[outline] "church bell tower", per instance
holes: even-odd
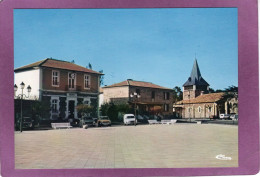
[[[186,82],[184,83],[183,88],[183,100],[187,100],[195,98],[200,95],[209,92],[209,85],[202,77],[199,68],[197,60],[195,59],[192,70],[190,76]]]

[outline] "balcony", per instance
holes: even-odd
[[[78,85],[74,85],[73,89],[71,86],[67,85],[65,87],[66,92],[67,91],[82,91],[82,87]]]

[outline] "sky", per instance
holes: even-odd
[[[195,58],[196,58],[203,78],[209,83],[211,88],[216,89],[223,89],[233,85],[238,86],[238,53],[237,8],[152,8],[148,9],[14,9],[14,67],[16,68],[50,57],[61,60],[70,61],[74,60],[76,64],[86,67],[91,62],[92,69],[98,71],[103,70],[104,74],[104,85],[109,85],[129,79],[151,82],[155,84],[170,88],[177,86],[182,87],[190,75]]]

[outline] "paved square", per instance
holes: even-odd
[[[72,129],[33,131],[15,132],[15,169],[59,169],[66,168],[70,169],[75,168],[175,168],[198,167],[238,167],[238,127],[229,125],[199,124],[175,124],[173,125],[141,125],[135,126],[123,126],[82,129],[78,128]],[[220,154],[233,158],[230,160],[220,160],[215,157]]]

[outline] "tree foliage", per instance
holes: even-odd
[[[231,85],[233,86],[228,86],[228,88],[222,89],[218,89],[214,90],[213,88],[209,88],[209,92],[212,93],[228,92],[233,92],[238,93],[238,88],[239,87],[235,86]]]
[[[176,86],[173,88],[173,101],[174,103],[182,100],[183,98],[183,93],[180,87]]]
[[[100,110],[103,116],[107,116],[113,121],[117,121],[119,120],[118,117],[119,114],[125,114],[130,112],[130,106],[127,104],[119,104],[109,103],[105,103],[101,105],[101,109]]]
[[[88,65],[89,70],[90,69],[92,69],[92,66],[90,62]]]
[[[101,75],[100,78],[100,86],[104,85],[104,75]],[[103,74],[103,70],[101,70],[98,72]]]
[[[93,107],[89,105],[83,104],[79,104],[76,108],[79,114],[82,114],[80,115],[84,116],[88,114],[92,113]]]

